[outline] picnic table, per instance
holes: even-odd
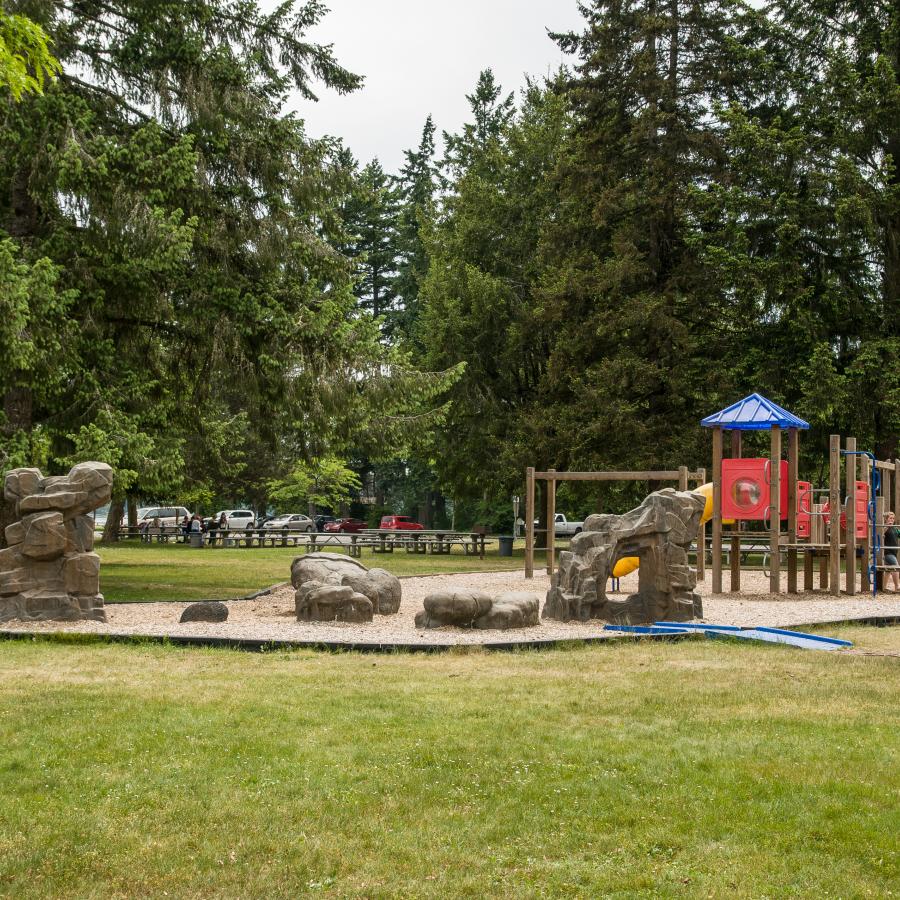
[[[383,553],[392,553],[395,548],[404,548],[407,552],[424,554],[428,553],[440,555],[449,554],[454,546],[461,546],[466,555],[476,555],[483,559],[486,545],[493,543],[480,532],[464,532],[446,529],[417,530],[365,529],[359,533],[371,540],[374,552]]]

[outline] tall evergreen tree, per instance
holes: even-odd
[[[399,339],[408,343],[413,341],[419,312],[419,291],[428,269],[429,260],[423,236],[427,231],[432,218],[438,171],[435,161],[435,126],[430,114],[425,123],[417,149],[405,151],[405,161],[397,180],[402,205],[399,222],[399,246],[401,258],[395,285],[400,307],[396,321],[396,332]]]
[[[385,329],[390,334],[397,295],[395,285],[400,259],[398,243],[399,192],[376,158],[365,166],[356,178],[344,210],[345,227],[349,235],[348,254],[355,262],[357,279],[354,291],[361,307],[369,311],[376,318],[386,317]]]

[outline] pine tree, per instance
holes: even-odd
[[[385,317],[385,332],[391,333],[397,293],[395,286],[400,259],[398,244],[399,197],[397,188],[376,159],[364,167],[357,177],[344,211],[345,226],[350,236],[346,252],[356,263],[357,281],[354,290],[361,308],[368,310],[375,319]]]
[[[405,162],[396,181],[402,203],[398,229],[400,260],[395,288],[400,303],[394,331],[399,341],[413,343],[419,311],[419,290],[428,270],[429,260],[422,235],[427,231],[432,218],[438,171],[435,161],[435,126],[430,114],[425,123],[417,150],[405,150]]]

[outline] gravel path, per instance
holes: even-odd
[[[543,573],[528,581],[520,571],[404,578],[402,607],[396,616],[376,616],[372,624],[300,623],[295,620],[293,590],[288,584],[253,600],[228,600],[229,618],[225,623],[178,623],[186,603],[111,603],[106,606],[108,622],[42,623],[6,622],[0,629],[23,632],[62,632],[127,634],[150,636],[216,637],[234,639],[406,644],[430,643],[436,645],[479,644],[490,641],[546,640],[609,636],[602,631],[602,623],[563,623],[543,620],[537,627],[504,631],[471,631],[450,627],[426,630],[415,629],[414,617],[427,593],[450,587],[479,589],[491,594],[507,590],[534,591],[543,599],[550,581]],[[824,594],[770,595],[768,578],[759,572],[744,572],[741,595],[709,595],[709,581],[699,583],[698,591],[704,598],[704,621],[745,626],[759,625],[790,626],[873,616],[900,616],[900,595],[882,594],[874,601],[869,594],[854,598],[835,598]],[[637,573],[621,579],[623,593],[633,592],[637,586]]]

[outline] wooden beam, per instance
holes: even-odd
[[[857,470],[856,441],[855,437],[847,437],[845,443],[847,454],[845,461],[847,500],[846,518],[845,557],[845,590],[848,595],[855,595],[857,591],[856,580],[856,551],[857,547],[856,526],[856,504],[857,494],[856,490]]]
[[[705,550],[706,522],[700,526],[698,534],[696,566],[697,577],[698,581],[705,581]],[[699,484],[706,484],[706,470],[701,468],[698,472]]]
[[[829,450],[829,489],[830,529],[829,574],[829,589],[832,594],[839,596],[841,592],[840,579],[840,515],[841,511],[840,482],[840,435],[831,435]]]
[[[871,524],[866,509],[867,523],[866,536],[861,545],[860,576],[860,590],[864,593],[870,588],[869,567],[871,560]],[[859,456],[860,474],[859,480],[869,485],[870,501],[875,501],[871,494],[871,462],[868,456]]]
[[[742,523],[738,520],[735,524],[735,535],[731,536],[730,553],[730,592],[739,592],[741,588],[741,552],[740,533],[742,529]],[[742,434],[740,430],[733,430],[731,434],[731,458],[742,458]]]
[[[893,481],[894,492],[893,493],[893,504],[891,509],[899,519],[900,517],[900,463],[895,458],[894,463],[895,467]]]
[[[781,450],[781,430],[779,426],[772,426],[770,433],[770,502],[769,506],[770,556],[770,593],[775,594],[780,593],[780,472]]]
[[[534,575],[534,523],[535,501],[535,467],[527,467],[526,473],[525,533],[526,540],[525,559],[525,579],[532,579]]]
[[[721,426],[713,427],[712,440],[713,515],[712,520],[712,593],[717,594],[722,593],[722,474],[723,434]]]
[[[689,471],[687,466],[680,466],[678,470],[679,474],[678,481],[678,490],[684,492],[688,490]]]
[[[789,428],[788,433],[788,509],[787,528],[789,548],[787,554],[787,591],[791,594],[797,594],[797,570],[798,554],[796,546],[797,540],[797,511],[798,499],[797,486],[799,463],[799,433],[797,428]]]
[[[877,548],[876,564],[879,568],[884,565],[884,533],[885,527],[884,523],[886,506],[884,497],[880,494],[876,499],[875,524],[875,533],[877,536]],[[882,589],[883,585],[883,570],[877,569],[875,575],[877,589]]]
[[[535,472],[535,479],[553,479],[559,481],[621,481],[642,480],[677,481],[681,478],[679,470],[639,471],[576,472],[555,472],[551,471],[544,472]]]
[[[554,568],[555,556],[555,518],[556,481],[552,477],[548,479],[547,488],[547,501],[546,505],[547,513],[547,535],[546,568],[547,574],[552,577]],[[549,473],[555,473],[555,470],[551,469]]]

